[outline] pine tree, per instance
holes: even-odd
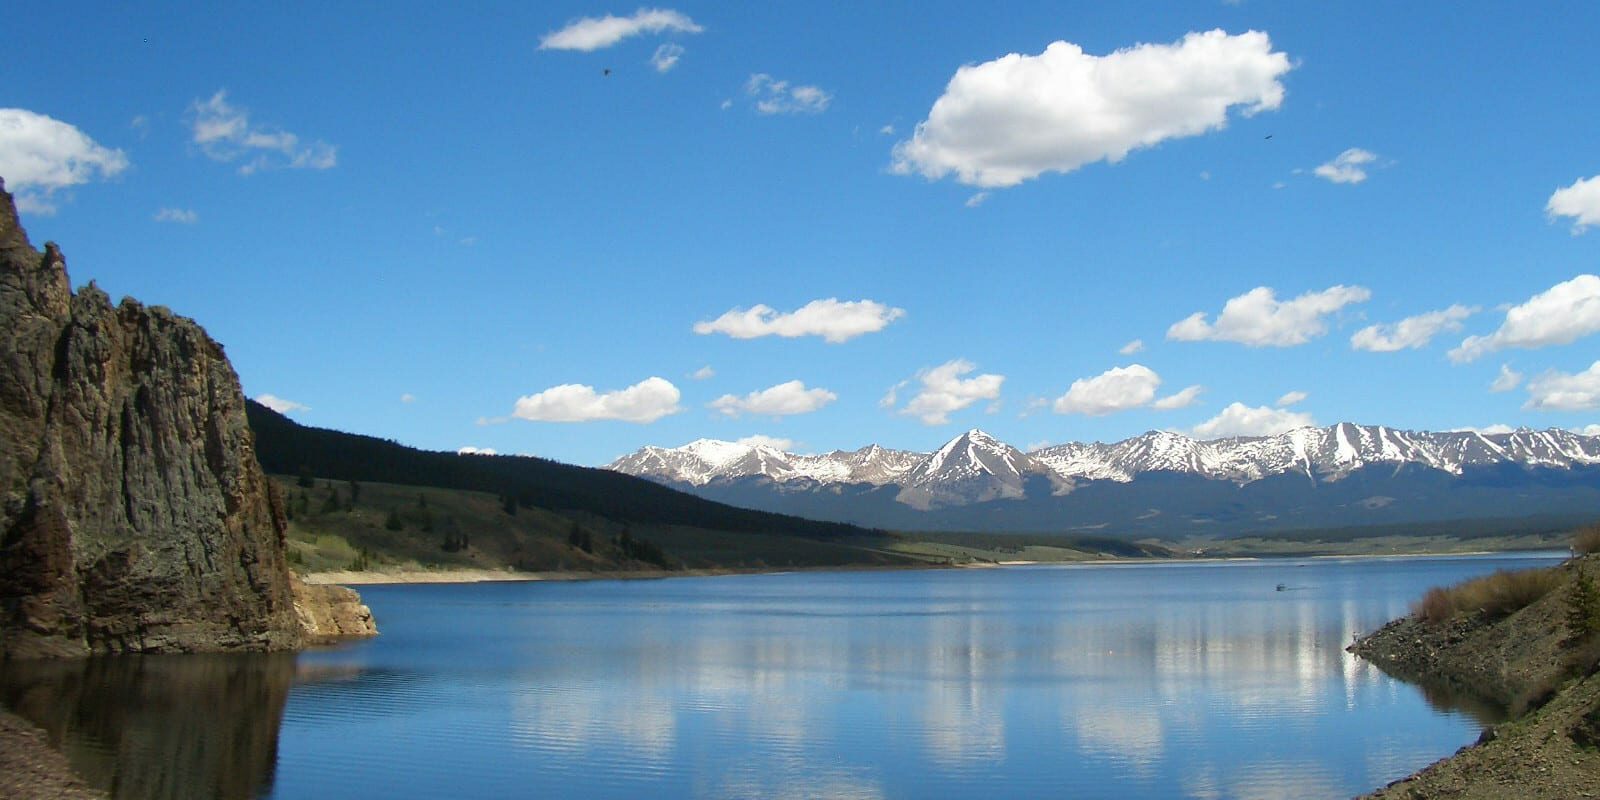
[[[1575,643],[1584,640],[1600,631],[1600,592],[1597,588],[1593,579],[1585,572],[1580,571],[1572,583],[1568,600],[1567,619],[1568,641]]]

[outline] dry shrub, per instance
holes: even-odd
[[[1561,583],[1562,576],[1555,568],[1515,571],[1500,571],[1450,587],[1431,589],[1414,610],[1421,620],[1428,623],[1439,623],[1460,614],[1482,613],[1492,618],[1506,616],[1540,599]]]
[[[1584,555],[1600,552],[1600,523],[1594,523],[1579,529],[1573,533],[1572,546],[1577,554]]]

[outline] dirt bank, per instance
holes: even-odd
[[[1413,616],[1397,620],[1353,644],[1350,650],[1401,679],[1464,691],[1505,707],[1518,716],[1485,732],[1477,744],[1366,797],[1399,800],[1531,798],[1600,798],[1600,667],[1592,641],[1576,642],[1567,624],[1573,583],[1583,574],[1600,579],[1600,557],[1589,556],[1558,567],[1563,581],[1541,598],[1511,615],[1494,619],[1480,613],[1464,614],[1442,622],[1426,623]]]

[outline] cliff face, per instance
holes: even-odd
[[[301,641],[284,553],[282,512],[254,455],[240,384],[221,348],[194,321],[126,299],[117,307],[93,284],[73,295],[62,255],[53,243],[41,253],[32,247],[18,221],[13,200],[0,185],[0,657],[70,656],[92,653],[296,648]]]

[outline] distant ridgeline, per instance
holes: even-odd
[[[413,449],[388,440],[302,425],[252,400],[247,403],[248,421],[255,434],[257,456],[267,473],[293,475],[308,472],[318,478],[378,482],[510,495],[523,506],[570,512],[585,512],[621,522],[685,526],[727,531],[774,533],[817,539],[832,539],[876,534],[856,526],[744,509],[702,499],[649,481],[607,470],[581,467],[533,457],[469,455]]]

